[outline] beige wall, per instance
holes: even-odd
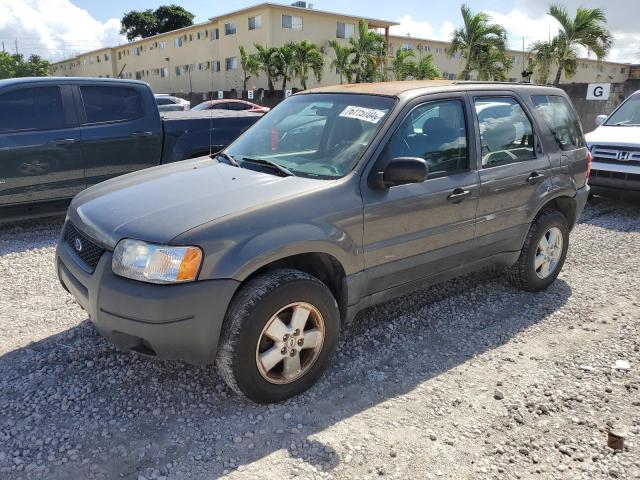
[[[317,83],[312,76],[308,81],[308,86],[339,84],[339,76],[330,66],[334,53],[328,42],[336,37],[337,22],[353,23],[357,32],[358,18],[314,10],[266,4],[221,16],[200,24],[115,47],[98,50],[52,65],[50,74],[66,76],[117,76],[121,70],[124,78],[138,78],[149,83],[155,92],[176,93],[202,92],[234,89],[241,90],[243,85],[238,46],[244,46],[250,54],[255,52],[254,43],[270,46],[281,46],[289,42],[298,42],[306,39],[320,46],[326,55],[326,63],[321,82]],[[462,59],[449,57],[446,52],[449,42],[390,35],[390,58],[404,44],[412,45],[417,58],[430,53],[442,73],[458,75],[463,67]],[[628,78],[629,65],[581,59],[576,75],[568,82],[623,82]],[[282,29],[282,14],[302,17],[302,30]],[[515,61],[509,77],[519,81],[524,66],[522,52],[512,51]],[[248,88],[267,88],[266,76],[262,74],[249,80]],[[248,28],[248,17],[262,16],[261,28],[252,30]],[[225,69],[225,59],[236,57],[237,69]],[[236,34],[225,35],[225,24],[230,22],[236,25]],[[213,72],[211,64],[214,60],[220,62],[220,72]],[[219,39],[211,41],[211,36],[215,28],[219,28]],[[182,37],[182,47],[176,47],[175,40]],[[286,86],[301,86],[297,79]],[[393,23],[381,21],[376,26],[389,25]],[[162,68],[167,68],[167,76],[162,76]],[[104,61],[104,54],[110,55],[110,61]],[[176,72],[176,67],[183,67],[179,76]],[[556,72],[552,69],[550,81]],[[275,88],[282,86],[279,80]],[[141,54],[136,55],[136,47]],[[338,40],[346,44],[347,40]],[[563,74],[563,82],[567,81]]]

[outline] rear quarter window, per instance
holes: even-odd
[[[546,96],[541,95],[537,96],[532,96],[532,101],[537,111],[551,131],[559,147],[563,150],[573,150],[581,148],[585,146],[584,139],[578,118],[570,104],[562,96],[550,95]]]
[[[144,116],[144,111],[140,94],[135,88],[117,86],[81,86],[80,89],[88,123],[100,123],[133,120]]]

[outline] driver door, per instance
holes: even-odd
[[[471,260],[476,212],[479,196],[479,178],[476,165],[471,154],[474,150],[473,133],[470,128],[470,107],[465,95],[419,103],[405,116],[389,139],[373,170],[381,170],[391,159],[399,157],[417,157],[425,159],[429,167],[429,175],[423,183],[402,185],[384,189],[376,189],[364,182],[364,252],[368,295],[392,288],[417,282],[462,265]]]

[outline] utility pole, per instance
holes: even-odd
[[[7,52],[5,50],[5,45],[3,40],[2,43],[2,51],[3,53]]]
[[[19,53],[18,48],[18,42],[16,38],[15,40],[15,47],[16,55],[20,54]]]

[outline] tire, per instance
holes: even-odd
[[[223,326],[216,361],[217,368],[224,380],[231,389],[257,403],[268,403],[279,402],[303,392],[312,386],[322,375],[329,366],[338,344],[340,331],[340,315],[336,300],[326,285],[316,278],[301,271],[290,269],[279,269],[256,276],[245,284],[234,297],[227,312]],[[272,353],[271,359],[282,359],[267,371],[272,362],[262,362],[263,354]],[[296,318],[301,319],[309,312],[307,320],[293,321],[297,311],[300,315]],[[299,368],[286,368],[295,364],[297,355]],[[277,343],[274,339],[276,330],[279,334]],[[301,329],[294,326],[301,323],[305,326]],[[318,331],[323,333],[321,342]]]
[[[517,262],[509,270],[509,277],[513,285],[526,291],[536,292],[544,290],[555,281],[561,270],[566,258],[569,241],[569,227],[567,219],[560,211],[545,209],[538,214],[532,223]],[[561,235],[561,247],[556,247],[554,251],[559,254],[556,263],[550,262],[551,269],[546,276],[542,276],[544,272],[544,266],[536,268],[536,257],[544,256],[544,252],[539,251],[543,235],[548,240],[548,233],[553,232]],[[552,258],[553,254],[548,256]]]

